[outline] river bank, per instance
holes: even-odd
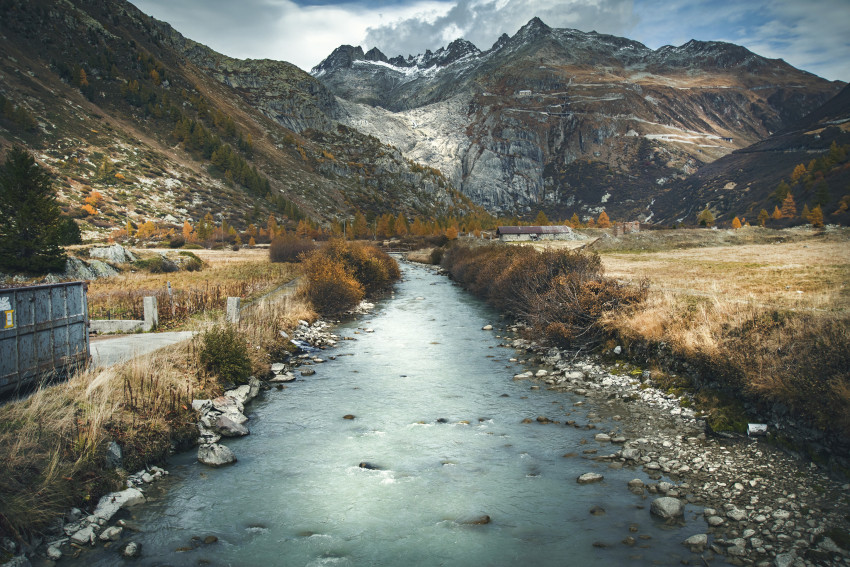
[[[575,358],[573,354],[559,349],[543,347],[523,339],[506,340],[502,346],[514,349],[532,368],[514,379],[536,382],[531,388],[545,387],[554,391],[570,392],[586,399],[575,404],[594,404],[600,409],[585,421],[569,419],[564,425],[601,431],[595,438],[596,443],[582,452],[590,458],[609,463],[608,467],[643,469],[655,483],[634,482],[627,488],[650,499],[667,496],[703,507],[704,525],[693,526],[694,536],[686,543],[706,560],[721,559],[735,565],[850,565],[850,484],[830,477],[813,463],[805,463],[756,438],[727,438],[706,435],[705,423],[680,402],[687,399],[662,392],[639,380],[650,374],[624,362],[606,365],[598,356]],[[515,326],[502,330],[513,335],[519,329]],[[536,421],[548,423],[546,416]]]
[[[414,275],[408,279],[424,279],[418,288],[400,290],[373,315],[365,315],[334,330],[344,337],[321,355],[305,353],[297,382],[268,390],[248,413],[258,429],[233,443],[241,461],[232,467],[197,472],[193,454],[176,457],[165,495],[150,502],[152,524],[144,524],[144,512],[134,508],[128,522],[142,530],[133,536],[145,539],[144,548],[159,547],[138,564],[195,564],[203,557],[229,556],[231,545],[246,546],[236,557],[250,557],[257,546],[268,552],[323,559],[319,564],[357,564],[364,557],[387,559],[388,548],[415,564],[434,564],[416,553],[446,554],[447,564],[468,564],[444,546],[455,537],[471,548],[465,558],[486,563],[492,536],[535,548],[564,545],[589,565],[629,560],[673,564],[682,561],[725,561],[735,564],[846,564],[846,554],[836,543],[846,531],[847,489],[762,443],[705,437],[704,424],[674,398],[641,383],[632,367],[539,347],[516,336],[516,327],[465,323],[455,304],[447,315],[435,310],[446,298],[428,293],[446,287],[447,281]],[[683,514],[672,519],[670,528],[652,520],[651,503],[664,495],[682,502]],[[519,508],[539,507],[531,517],[512,517],[506,509],[519,492]],[[351,547],[366,535],[375,536],[386,549],[365,551]],[[429,400],[426,406],[383,415],[411,397]],[[493,520],[481,531],[472,531],[459,520],[487,516]],[[577,477],[591,471],[603,480],[575,489]],[[536,551],[539,564],[555,564],[558,547],[547,553]],[[116,564],[114,553],[103,557],[86,556],[99,566]],[[262,469],[288,481],[275,489]],[[471,443],[490,442],[475,458],[469,454]],[[580,543],[569,540],[569,531],[590,531]],[[415,531],[440,544],[409,541]],[[390,365],[381,356],[388,353],[407,355]],[[487,363],[482,369],[467,368],[469,357]],[[397,523],[406,527],[404,536],[388,535]],[[245,504],[252,492],[259,492],[261,500]],[[288,458],[276,458],[281,440]],[[446,382],[446,373],[457,373],[460,381]],[[218,509],[229,503],[238,507],[228,513]],[[439,359],[455,361],[451,367],[438,366]],[[408,328],[410,319],[421,323],[414,331]],[[374,471],[357,465],[363,462],[374,463]],[[473,391],[479,381],[487,384],[483,391]],[[524,500],[544,496],[539,505]],[[239,526],[235,531],[216,520]]]

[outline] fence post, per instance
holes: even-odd
[[[240,318],[241,298],[237,297],[227,297],[226,314],[226,319],[228,323],[236,324],[239,322]]]
[[[143,331],[147,332],[152,330],[158,326],[158,311],[157,300],[155,296],[147,296],[143,298],[144,316],[144,322]]]

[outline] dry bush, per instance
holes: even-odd
[[[597,323],[604,314],[642,301],[646,296],[646,284],[631,287],[603,277],[599,255],[567,250],[546,250],[541,253],[530,247],[495,245],[467,246],[455,245],[444,255],[443,264],[455,279],[461,282],[472,292],[496,306],[531,324],[538,333],[546,336],[557,344],[566,345],[577,339],[586,343],[600,338],[603,328]]]
[[[325,246],[306,257],[303,263],[304,272],[308,282],[304,291],[306,295],[321,314],[329,316],[337,316],[354,307],[366,296],[386,289],[400,278],[400,270],[397,263],[387,254],[373,246],[335,239],[329,241]]]
[[[271,243],[269,249],[269,257],[271,262],[300,262],[302,255],[308,254],[316,249],[316,245],[312,240],[299,238],[292,234],[288,234],[275,238]]]

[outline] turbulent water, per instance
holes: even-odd
[[[587,405],[575,407],[569,394],[530,389],[531,382],[511,379],[526,368],[507,361],[518,353],[499,346],[500,339],[480,327],[497,321],[496,314],[442,277],[426,269],[405,266],[403,283],[370,314],[338,327],[338,335],[357,338],[320,354],[337,358],[315,366],[316,374],[271,392],[249,405],[251,436],[226,442],[238,456],[238,464],[214,470],[195,463],[193,453],[174,458],[169,466],[172,476],[157,489],[158,497],[132,511],[131,521],[140,530],[128,536],[143,544],[143,556],[134,565],[319,565],[384,566],[557,565],[676,564],[687,555],[680,541],[695,532],[658,523],[649,517],[649,501],[628,492],[626,482],[635,477],[646,479],[639,470],[613,469],[582,454],[590,446],[607,455],[617,448],[595,444],[593,431],[553,424],[521,423],[525,417],[586,421]],[[87,565],[122,564],[114,549],[86,553],[80,560]],[[577,485],[576,477],[591,470],[606,476],[601,484]],[[484,515],[492,519],[486,526],[467,523]],[[361,461],[376,465],[378,471],[358,467]],[[214,544],[198,543],[209,535],[218,538]],[[602,506],[604,515],[590,514],[593,506]],[[635,538],[634,546],[621,543],[629,535]],[[606,431],[615,425],[602,422],[598,427]]]

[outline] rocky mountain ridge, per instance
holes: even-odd
[[[389,212],[430,217],[471,208],[438,172],[425,170],[393,148],[334,120],[340,108],[333,94],[315,79],[287,62],[240,60],[227,57],[182,36],[167,24],[150,18],[126,1],[4,0],[0,5],[0,90],[4,107],[0,120],[0,149],[15,144],[27,147],[54,176],[63,210],[80,223],[87,238],[102,237],[119,228],[152,222],[179,230],[184,220],[194,225],[208,213],[242,229],[249,223],[264,226],[270,213],[291,226],[304,216],[328,227],[333,220],[353,216],[355,209],[372,215]]]
[[[339,97],[344,112],[337,119],[400,148],[410,158],[441,169],[472,200],[497,213],[532,213],[540,208],[555,216],[594,216],[604,209],[618,217],[653,221],[657,212],[652,203],[704,164],[763,139],[802,118],[835,95],[842,86],[797,69],[780,60],[765,59],[738,45],[696,41],[652,50],[637,41],[591,32],[551,28],[535,17],[513,36],[503,36],[485,52],[460,39],[433,54],[389,58],[377,50],[342,45],[311,72]]]

